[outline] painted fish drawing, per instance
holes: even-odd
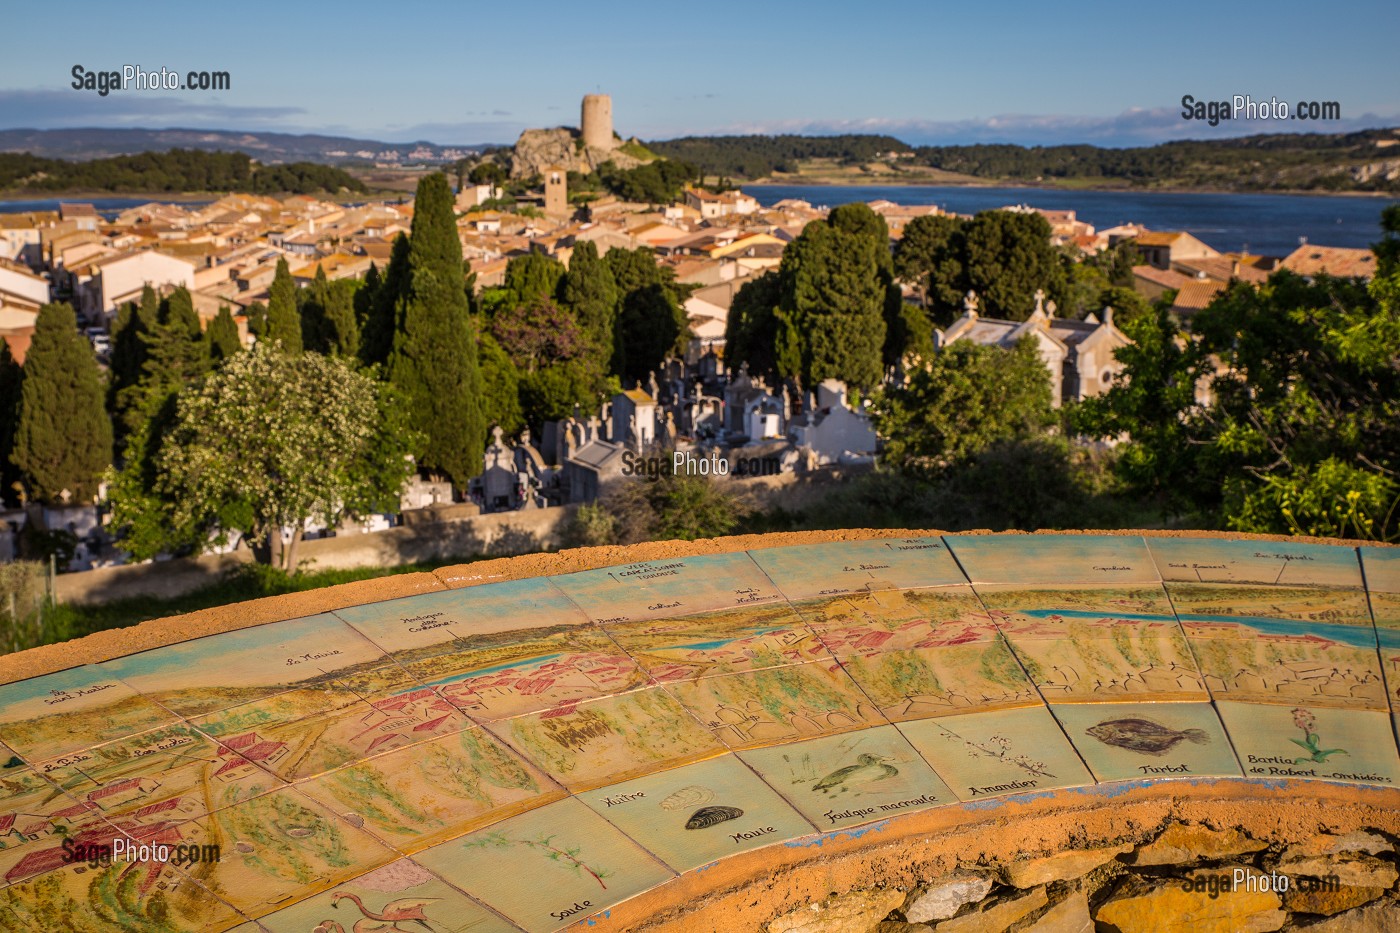
[[[836,792],[844,793],[862,784],[878,781],[897,776],[899,772],[897,768],[885,763],[884,759],[878,756],[869,754],[862,754],[857,757],[857,764],[841,768],[825,776],[813,786],[812,790],[829,794]]]
[[[744,811],[738,808],[725,806],[706,806],[695,811],[685,825],[686,830],[702,829],[744,816]]]
[[[1204,730],[1193,728],[1178,731],[1147,719],[1137,718],[1125,718],[1104,721],[1086,730],[1087,734],[1108,745],[1155,756],[1163,755],[1184,740],[1197,744],[1207,744],[1211,739]]]

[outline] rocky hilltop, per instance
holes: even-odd
[[[584,145],[580,132],[566,126],[549,129],[533,129],[524,131],[515,145],[512,156],[510,174],[512,178],[527,178],[542,174],[548,167],[557,166],[569,171],[589,173],[605,162],[611,161],[621,169],[632,168],[646,161],[630,154],[620,146],[609,149]]]

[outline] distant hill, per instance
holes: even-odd
[[[81,161],[40,158],[29,154],[0,153],[0,193],[22,193],[88,191],[131,193],[239,192],[261,194],[368,193],[364,183],[338,167],[307,161],[262,165],[243,152],[213,152],[173,149],[164,153],[147,153]]]
[[[336,164],[383,162],[451,162],[480,149],[482,145],[444,145],[426,142],[398,143],[324,135],[184,129],[119,129],[83,128],[46,130],[24,129],[0,130],[0,152],[27,153],[40,157],[85,160],[174,149],[247,153],[265,164],[302,161]]]
[[[691,163],[708,173],[744,180],[907,183],[1011,183],[1079,187],[1400,193],[1400,132],[1399,128],[1340,134],[1268,134],[1232,139],[1176,141],[1145,147],[1115,149],[1084,145],[1033,147],[1005,144],[912,147],[890,136],[858,135],[822,137],[764,136],[689,137],[646,144],[659,154]]]

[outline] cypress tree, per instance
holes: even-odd
[[[235,320],[227,306],[221,306],[218,314],[211,323],[206,334],[210,359],[216,364],[225,360],[244,349]]]
[[[354,303],[358,290],[356,281],[345,279],[329,283],[323,308],[320,341],[325,348],[324,352],[334,355],[351,358],[357,357],[359,348],[360,332],[355,312]]]
[[[611,271],[599,256],[595,244],[589,240],[576,244],[568,269],[559,287],[560,301],[571,314],[585,336],[598,352],[600,367],[605,365],[614,343],[613,335],[619,297],[616,283]]]
[[[372,262],[361,286],[355,294],[354,305],[357,325],[362,334],[365,327],[375,301],[382,284],[382,278],[376,264]]]
[[[480,405],[481,388],[475,335],[463,283],[463,258],[456,228],[453,197],[446,176],[439,172],[421,178],[417,189],[408,260],[408,287],[401,302],[388,370],[389,379],[404,395],[414,423],[427,435],[419,467],[444,475],[459,489],[481,471],[486,429]]]
[[[360,358],[366,366],[387,363],[393,349],[398,323],[397,317],[399,301],[404,297],[408,285],[410,245],[408,237],[401,233],[395,239],[388,264],[367,308],[367,314],[360,333]]]
[[[130,302],[120,308],[112,332],[111,374],[107,390],[107,406],[113,421],[118,450],[125,446],[125,439],[135,419],[128,415],[134,395],[134,388],[141,379],[153,332],[159,324],[159,300],[154,290],[148,285],[143,288],[139,305]]]
[[[11,354],[8,342],[0,339],[0,494],[7,500],[12,500],[20,479],[19,473],[12,461],[19,418],[24,370]]]
[[[885,308],[887,295],[882,276],[880,253],[887,250],[862,233],[838,229],[823,221],[813,221],[785,251],[779,272],[781,283],[779,367],[786,376],[796,376],[807,389],[828,378],[838,379],[855,388],[873,388],[880,380],[883,372],[882,355],[886,335]]]
[[[303,352],[303,338],[300,314],[297,302],[297,290],[285,259],[279,259],[273,282],[270,288],[264,339],[281,342],[284,351],[294,356]]]
[[[78,331],[75,312],[66,302],[41,307],[26,360],[13,459],[31,499],[54,504],[66,501],[75,503],[90,502],[96,495],[103,471],[112,463],[113,427],[106,412],[98,366],[91,347]]]

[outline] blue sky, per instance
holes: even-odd
[[[1333,12],[1315,4],[1273,3],[1229,14],[1218,4],[1187,0],[1168,7],[1092,1],[1075,4],[891,2],[597,3],[280,3],[206,4],[183,2],[21,4],[7,8],[0,46],[0,128],[99,126],[186,127],[335,133],[390,141],[509,142],[526,126],[576,125],[580,95],[600,89],[612,95],[618,131],[647,138],[730,132],[887,132],[911,142],[1086,142],[1115,145],[1305,128],[1328,131],[1400,124],[1400,85],[1394,66],[1400,7],[1394,0],[1359,0]],[[1182,95],[1215,100],[1246,93],[1257,99],[1340,101],[1344,120],[1337,124],[1225,123],[1216,128],[1180,119]],[[224,92],[122,92],[103,97],[69,88],[75,63],[96,71],[125,65],[230,71],[233,88]]]

